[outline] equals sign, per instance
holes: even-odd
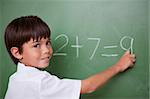
[[[115,57],[119,55],[117,54],[101,54],[101,56],[108,57]],[[119,47],[115,45],[113,46],[104,46],[104,50],[105,49],[118,48],[116,47]]]
[[[113,48],[119,47],[115,45],[113,46],[104,46],[104,49]]]

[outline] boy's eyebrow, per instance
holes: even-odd
[[[36,43],[41,41],[39,40],[33,40],[32,44],[33,43]],[[49,38],[46,40],[51,42],[51,39]]]

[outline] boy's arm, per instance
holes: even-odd
[[[130,54],[130,53],[128,50],[120,59],[116,64],[101,72],[96,74],[97,75],[90,76],[90,77],[86,79],[81,81],[81,94],[88,93],[90,93],[94,91],[98,88],[102,86],[104,84],[111,78],[120,72],[122,72],[126,70],[127,68],[132,67],[135,61],[135,56],[134,54]]]

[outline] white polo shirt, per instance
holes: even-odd
[[[6,94],[5,99],[79,99],[80,96],[81,82],[80,80],[62,79],[60,79],[57,77],[52,75],[45,71],[41,71],[36,68],[32,67],[25,66],[24,64],[18,63],[17,70],[17,72],[12,75],[9,79],[8,89],[7,90]]]

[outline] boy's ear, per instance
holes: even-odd
[[[23,58],[23,57],[19,52],[19,51],[18,47],[12,47],[10,50],[12,54],[15,58],[19,59],[19,60]]]

